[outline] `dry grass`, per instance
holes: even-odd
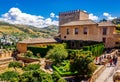
[[[0,30],[1,32],[10,34],[14,32],[23,33],[22,31],[14,27],[10,26],[0,26]]]

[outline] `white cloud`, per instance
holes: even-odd
[[[17,24],[21,24],[32,25],[38,27],[43,27],[51,25],[58,25],[58,21],[54,20],[51,18],[45,18],[42,16],[38,16],[25,13],[24,13],[18,8],[11,8],[8,12],[2,15],[2,18],[0,18],[1,21],[10,22],[8,23]],[[51,13],[51,17],[55,17],[55,14],[53,13]]]
[[[52,12],[51,14],[50,12],[50,17],[54,18],[55,16],[56,15]]]
[[[103,16],[112,16],[108,13],[103,13]]]
[[[84,10],[82,11],[86,12],[88,11]]]
[[[58,14],[57,16],[56,14],[56,18],[59,18]]]
[[[98,16],[94,16],[91,12],[91,14],[89,14],[89,19],[94,20],[98,20]]]
[[[54,15],[56,14],[52,12],[51,14],[50,12],[50,17],[53,18],[57,18],[58,20],[59,16],[58,15]]]
[[[112,15],[111,14],[104,12],[103,15],[104,16],[108,19],[106,20],[111,20],[117,17],[110,16]]]

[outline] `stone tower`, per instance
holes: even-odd
[[[59,25],[61,25],[65,23],[67,23],[73,21],[84,20],[88,20],[89,18],[88,12],[87,14],[86,12],[79,10],[73,10],[75,11],[64,12],[60,12],[59,15]]]

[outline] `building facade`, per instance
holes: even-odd
[[[106,48],[112,48],[120,44],[120,34],[117,34],[115,31],[116,25],[114,24],[110,21],[105,21],[97,23],[89,19],[89,14],[83,11],[79,10],[74,10],[76,11],[65,12],[61,12],[59,15],[59,29],[61,41],[62,40],[69,41],[67,40],[76,41],[74,40],[81,41],[89,41],[104,42]]]
[[[18,42],[17,45],[17,49],[19,52],[24,53],[28,50],[27,47],[30,46],[42,47],[47,45],[54,44],[59,44],[58,41],[52,38],[47,38],[49,39],[43,38],[30,38],[32,39],[28,39]]]

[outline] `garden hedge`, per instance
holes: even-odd
[[[77,73],[78,72],[74,72],[68,71],[70,72],[64,72],[60,70],[59,69],[59,68],[53,65],[52,68],[53,66],[53,70],[54,69],[62,76],[67,76],[76,75]]]
[[[100,43],[101,44],[97,44],[89,46],[83,46],[83,51],[91,51],[94,56],[99,56],[103,53],[104,49],[104,44]]]
[[[32,51],[34,55],[37,55],[39,53],[41,57],[44,57],[47,53],[48,51],[54,47],[54,45],[48,45],[44,47],[29,46],[26,48],[31,51]]]

